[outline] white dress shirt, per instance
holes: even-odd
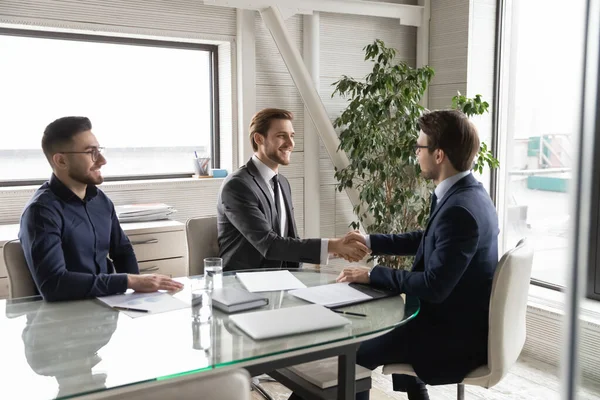
[[[275,172],[261,161],[256,155],[252,155],[252,160],[257,168],[263,180],[266,184],[269,190],[272,200],[275,201],[275,195],[271,184],[273,177],[278,174]],[[279,219],[281,232],[277,232],[283,237],[287,236],[289,225],[288,218],[282,191],[279,184],[279,208],[280,212]],[[321,252],[320,254],[321,264],[326,265],[328,264],[328,239],[321,239]]]
[[[450,189],[453,186],[460,180],[470,174],[472,172],[469,170],[460,172],[452,176],[447,178],[438,184],[434,191],[434,192],[437,197],[438,204],[440,201],[446,194]]]
[[[460,172],[452,176],[447,178],[438,184],[434,191],[434,192],[437,197],[437,205],[440,201],[446,194],[457,182],[471,173],[471,170],[466,171]],[[371,249],[370,235],[364,235],[367,247]]]

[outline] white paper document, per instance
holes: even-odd
[[[115,211],[120,222],[140,222],[156,220],[168,219],[170,215],[177,211],[171,206],[161,203],[152,203],[148,204],[134,204],[115,206]]]
[[[351,287],[346,283],[335,283],[326,285],[316,286],[308,288],[289,291],[290,294],[309,302],[321,305],[328,307],[332,307],[364,301],[372,299],[372,297],[362,292]]]
[[[102,297],[98,297],[99,300],[111,307],[122,307],[149,310],[148,312],[122,311],[125,314],[133,318],[171,311],[188,307],[190,306],[181,300],[174,298],[171,294],[162,292],[142,293],[131,292],[119,295],[115,295]]]
[[[249,292],[259,292],[276,291],[306,288],[304,284],[287,270],[281,270],[277,271],[253,272],[240,272],[236,274],[237,277],[244,286]]]

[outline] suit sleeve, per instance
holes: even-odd
[[[432,239],[432,243],[428,243],[429,236],[425,238],[425,252],[429,253],[427,262],[423,271],[415,271],[395,270],[387,267],[377,266],[372,270],[370,277],[372,285],[388,288],[398,292],[416,296],[424,300],[434,303],[443,302],[451,293],[470,263],[477,249],[479,241],[479,229],[476,221],[472,214],[465,208],[461,206],[456,206],[447,209],[438,216],[439,220]],[[432,246],[431,252],[427,246]]]
[[[259,200],[251,189],[241,179],[230,179],[223,187],[221,194],[221,200],[225,215],[232,224],[266,259],[293,262],[320,263],[321,239],[301,239],[289,237],[281,237],[273,230],[263,211],[259,207]]]
[[[67,270],[62,248],[61,229],[61,217],[49,207],[41,205],[31,205],[22,216],[19,236],[28,266],[38,289],[46,301],[75,300],[100,296],[110,295],[127,291],[127,274],[102,274],[94,275],[90,273],[74,272]]]
[[[422,238],[423,231],[416,231],[402,234],[373,234],[369,235],[372,253],[374,255],[395,255],[404,256],[415,255],[416,253]]]
[[[135,254],[129,239],[122,229],[113,206],[112,205],[111,222],[111,231],[109,253],[110,257],[113,261],[116,273],[121,273],[138,274],[139,270]]]

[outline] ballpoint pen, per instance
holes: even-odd
[[[139,312],[148,313],[149,311],[150,310],[142,309],[133,308],[118,306],[111,307],[116,310],[127,311]]]
[[[367,315],[365,314],[351,312],[339,310],[332,309],[332,311],[336,313],[348,315],[352,316],[363,317],[367,317]]]

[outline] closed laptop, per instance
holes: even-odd
[[[245,313],[231,316],[230,320],[252,338],[257,340],[266,339],[321,330],[341,327],[352,322],[347,319],[320,305],[314,304],[270,310]]]

